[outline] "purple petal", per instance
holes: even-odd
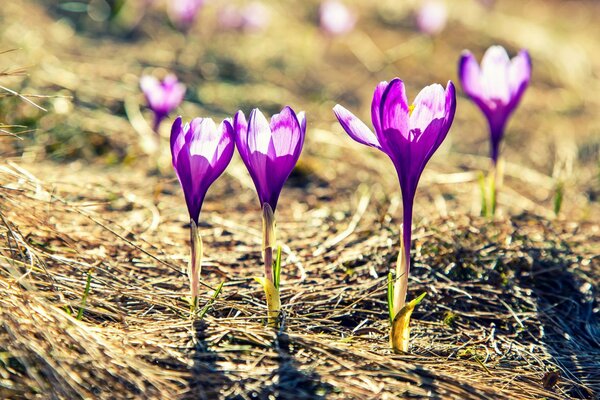
[[[248,153],[257,152],[274,156],[274,150],[272,146],[272,140],[271,142],[272,132],[269,123],[262,113],[257,109],[253,109],[249,116],[248,125],[248,138],[247,143]]]
[[[409,118],[410,131],[419,130],[420,132],[424,132],[431,122],[436,119],[444,119],[446,110],[445,92],[443,87],[438,84],[433,84],[422,89],[415,99],[413,104],[414,108]],[[415,138],[418,143],[419,138]]]
[[[371,116],[376,135],[378,135],[382,132],[381,125],[381,100],[384,93],[388,85],[388,81],[381,81],[377,86],[374,92],[371,107]]]
[[[382,149],[375,134],[358,118],[345,108],[338,104],[332,109],[341,125],[351,138],[360,143],[380,149]]]
[[[389,83],[383,94],[380,107],[381,123],[381,133],[377,132],[378,136],[379,142],[384,150],[389,146],[395,147],[401,139],[409,140],[409,111],[404,84],[400,79],[396,78]]]
[[[522,95],[529,83],[531,75],[531,60],[527,50],[521,50],[517,56],[512,59],[509,70],[509,88],[511,95],[511,103],[513,107],[517,105]]]
[[[302,111],[297,114],[297,118],[300,125],[301,129],[304,135],[306,132],[306,118],[305,113],[306,112]]]
[[[466,94],[471,97],[483,98],[484,94],[481,82],[481,70],[473,54],[465,50],[462,54],[459,63],[459,79],[463,89]]]
[[[170,144],[173,163],[175,167],[178,155],[181,149],[185,143],[185,138],[184,131],[182,128],[182,118],[180,115],[174,122],[172,126],[170,138]]]
[[[482,83],[486,99],[504,105],[508,104],[510,100],[509,81],[509,77],[510,59],[505,49],[501,46],[492,46],[485,52],[481,65]]]
[[[270,123],[271,138],[276,157],[280,157],[286,155],[294,155],[303,135],[301,126],[297,117],[293,110],[287,105],[280,113],[272,116]]]

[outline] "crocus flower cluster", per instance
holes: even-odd
[[[263,251],[265,278],[260,281],[266,291],[269,314],[269,325],[275,326],[280,309],[278,277],[273,274],[273,252],[276,246],[274,213],[284,184],[294,167],[302,150],[306,128],[304,112],[297,114],[289,107],[285,107],[279,114],[274,114],[269,122],[258,109],[253,109],[247,121],[243,112],[239,111],[233,121],[226,119],[218,126],[209,118],[197,118],[183,127],[180,116],[173,124],[171,136],[171,146],[173,165],[183,190],[191,221],[192,258],[189,271],[192,299],[197,299],[201,254],[196,248],[202,244],[197,228],[201,207],[208,188],[222,173],[231,160],[235,143],[255,185],[259,201],[263,211]]]
[[[161,122],[173,111],[181,104],[186,91],[186,86],[180,83],[175,75],[171,74],[165,77],[163,81],[159,81],[157,78],[147,75],[141,77],[140,86],[150,108],[154,114],[153,130],[157,133]]]
[[[371,116],[375,133],[350,112],[340,105],[335,106],[334,111],[341,125],[355,141],[379,149],[389,156],[397,170],[403,201],[403,230],[395,283],[393,289],[390,315],[392,322],[391,338],[396,337],[400,339],[392,342],[393,348],[398,351],[408,351],[408,320],[416,303],[411,305],[411,309],[406,312],[405,308],[410,262],[411,230],[414,199],[419,179],[427,163],[445,138],[453,121],[456,107],[456,96],[453,82],[448,82],[446,89],[438,84],[427,86],[419,93],[412,104],[408,104],[403,81],[395,77],[391,82],[381,82],[375,89],[371,109]],[[401,323],[396,323],[396,316],[403,316]]]
[[[322,2],[319,9],[320,28],[327,34],[331,36],[337,36],[347,34],[353,30],[356,22],[356,16],[343,2],[336,0],[327,0]]]
[[[241,110],[231,119],[226,119],[218,126],[209,118],[197,118],[184,126],[180,116],[172,125],[171,146],[173,164],[184,193],[191,221],[192,258],[189,270],[192,299],[197,298],[202,252],[202,242],[197,228],[202,204],[209,187],[225,170],[236,147],[254,183],[263,215],[263,242],[264,278],[256,278],[263,286],[267,300],[269,326],[277,326],[281,304],[279,294],[280,249],[276,247],[275,212],[283,186],[296,164],[302,150],[306,131],[306,119],[303,111],[297,114],[288,106],[268,120],[257,108],[252,111],[247,119]],[[408,351],[410,315],[425,293],[407,303],[413,209],[418,183],[426,165],[445,139],[452,125],[456,110],[456,93],[454,84],[449,80],[445,88],[439,84],[432,84],[422,89],[412,103],[408,101],[403,80],[395,78],[389,82],[380,82],[374,90],[371,106],[372,131],[366,124],[338,103],[333,110],[343,128],[351,138],[362,144],[379,149],[390,158],[397,172],[402,195],[403,209],[402,233],[395,277],[390,272],[388,286],[388,302],[391,326],[389,343],[396,352]],[[465,52],[460,60],[459,74],[465,91],[482,110],[488,119],[492,138],[492,161],[497,162],[499,143],[508,117],[516,107],[530,79],[531,65],[527,52],[523,51],[511,61],[502,47],[494,46],[487,51],[480,68],[470,53]],[[274,261],[274,250],[277,248],[277,256]]]

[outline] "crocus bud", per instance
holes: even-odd
[[[263,213],[263,244],[264,278],[257,278],[265,290],[268,310],[268,326],[276,327],[280,310],[279,287],[279,277],[281,265],[281,258],[277,257],[274,272],[273,253],[276,246],[275,221],[275,211],[280,193],[285,182],[292,171],[302,151],[306,128],[306,121],[303,111],[297,115],[292,109],[286,106],[279,114],[274,114],[269,122],[257,108],[252,111],[247,122],[244,114],[239,110],[234,119],[235,142],[242,159],[246,166],[254,182]]]
[[[403,315],[402,323],[393,323],[391,337],[397,339],[393,346],[396,351],[407,351],[407,332],[394,332],[395,329],[408,329],[408,321],[404,318],[410,318],[410,313],[405,308],[410,259],[412,215],[414,199],[419,179],[428,161],[444,140],[453,122],[456,106],[455,86],[449,81],[445,89],[439,84],[427,86],[418,94],[411,106],[408,103],[403,82],[396,78],[390,82],[381,82],[375,89],[371,108],[372,118],[375,133],[353,114],[340,105],[334,106],[334,112],[343,128],[355,141],[379,149],[388,155],[396,168],[402,193],[403,207],[403,220],[401,249],[397,265],[396,280],[393,291],[392,309],[390,315],[393,322],[398,315]],[[408,305],[414,308],[414,302]]]
[[[175,26],[182,30],[186,30],[191,28],[195,22],[198,14],[205,0],[168,0],[168,13],[169,17]]]
[[[285,182],[292,171],[301,153],[305,135],[306,125],[303,111],[297,115],[290,107],[285,107],[279,114],[275,114],[269,122],[257,108],[252,111],[247,122],[244,114],[239,110],[234,119],[235,140],[238,151],[252,178],[256,188],[261,207],[266,203],[275,211],[280,193]]]
[[[327,0],[321,3],[319,10],[320,24],[322,30],[327,34],[333,36],[343,35],[348,33],[353,30],[356,22],[356,16],[342,2],[335,0]]]
[[[231,160],[234,150],[233,129],[230,120],[226,119],[217,127],[211,118],[195,118],[190,123],[182,124],[182,120],[179,116],[173,123],[170,140],[173,166],[183,190],[187,206],[191,220],[198,224],[200,211],[207,191],[210,186],[223,172]]]
[[[472,53],[464,51],[459,62],[459,77],[464,91],[482,111],[488,120],[491,142],[490,155],[494,165],[498,162],[500,144],[508,118],[516,108],[523,94],[529,83],[531,75],[531,61],[527,50],[521,50],[517,56],[510,60],[506,50],[500,46],[492,46],[486,52],[482,60],[480,67]]]
[[[417,25],[420,31],[428,35],[433,36],[441,32],[445,27],[447,19],[447,10],[446,6],[442,1],[436,0],[425,0],[417,12],[416,19]]]
[[[172,127],[170,142],[173,166],[183,190],[190,218],[190,234],[191,256],[188,271],[190,286],[192,310],[196,310],[201,269],[202,253],[202,242],[198,226],[200,211],[207,191],[210,186],[223,172],[231,160],[234,151],[233,130],[230,120],[225,120],[217,127],[211,118],[196,118],[182,126],[182,119],[178,116]]]
[[[154,114],[154,122],[153,127],[156,132],[163,119],[165,118],[180,105],[183,99],[186,89],[185,85],[179,83],[175,75],[171,74],[166,76],[162,82],[156,78],[148,75],[142,76],[140,82],[140,86],[150,108]]]

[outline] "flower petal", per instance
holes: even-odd
[[[382,148],[386,148],[388,142],[396,142],[402,137],[408,140],[409,130],[409,109],[406,96],[404,84],[400,79],[396,78],[389,83],[383,94],[380,107],[381,129],[381,133],[377,132],[378,138]]]
[[[445,92],[443,87],[438,84],[433,84],[422,89],[417,96],[413,104],[414,108],[409,118],[409,124],[411,132],[417,130],[421,132],[425,132],[426,128],[430,125],[433,120],[445,118],[446,106]],[[411,141],[419,142],[420,138],[411,138]]]
[[[249,116],[248,125],[248,139],[247,141],[248,153],[258,152],[274,156],[274,150],[272,146],[272,132],[269,123],[259,109],[253,109]]]
[[[510,100],[509,81],[509,77],[510,59],[505,49],[501,46],[492,46],[485,53],[481,63],[482,79],[482,83],[485,95],[487,99],[493,102],[498,102],[504,105],[508,104]]]
[[[185,136],[184,131],[182,128],[182,116],[177,117],[172,126],[170,138],[170,145],[173,163],[173,165],[176,165],[178,155],[182,148],[185,143]]]
[[[306,118],[305,113],[306,112],[302,111],[297,114],[297,118],[302,131],[305,135],[306,131]]]
[[[275,153],[273,157],[280,157],[286,155],[295,155],[295,152],[302,137],[302,130],[298,119],[294,111],[287,105],[280,113],[272,116],[270,123],[270,128],[272,144]]]
[[[374,92],[372,100],[371,109],[371,113],[372,123],[374,127],[376,135],[378,135],[382,132],[381,125],[381,100],[384,92],[388,85],[388,81],[381,81],[377,86]]]
[[[459,63],[459,79],[463,89],[466,94],[471,97],[482,98],[484,97],[483,88],[481,82],[481,70],[473,54],[465,49],[461,55]]]
[[[338,104],[332,109],[341,125],[351,138],[360,143],[380,149],[382,149],[375,134],[358,118],[342,106]]]
[[[527,50],[521,50],[517,56],[512,59],[509,70],[509,85],[511,96],[511,103],[514,107],[519,101],[522,95],[529,83],[531,76],[531,60]]]

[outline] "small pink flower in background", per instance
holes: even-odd
[[[217,16],[219,25],[223,30],[234,30],[254,32],[258,32],[266,29],[270,22],[271,16],[270,9],[260,2],[253,2],[243,7],[239,7],[229,4],[220,9]]]
[[[145,75],[140,80],[140,87],[146,98],[149,108],[154,112],[154,121],[153,128],[156,133],[161,122],[165,118],[180,105],[185,94],[186,86],[180,83],[175,75],[171,74],[166,76],[162,82],[153,76]]]
[[[443,1],[435,0],[425,0],[422,4],[417,13],[416,18],[417,26],[421,32],[432,36],[438,34],[445,28],[447,20],[447,9],[445,4]]]
[[[356,21],[356,17],[354,13],[345,6],[342,2],[335,0],[325,0],[321,5],[319,11],[321,29],[326,33],[332,36],[344,35],[352,31],[354,28]]]
[[[204,4],[205,0],[168,0],[167,4],[168,6],[168,15],[174,25],[181,29],[186,30],[191,28],[195,22],[201,8]]]

